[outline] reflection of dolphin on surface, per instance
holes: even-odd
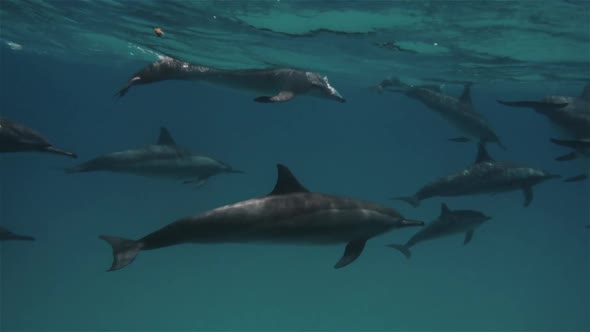
[[[179,180],[189,183],[196,182],[198,186],[204,184],[209,177],[224,173],[243,173],[222,162],[209,157],[195,154],[186,149],[178,146],[166,128],[161,127],[157,144],[138,149],[129,150],[113,153],[98,157],[73,168],[66,169],[66,173],[73,173],[99,171],[110,171],[110,172],[131,174],[149,177],[165,178]]]
[[[34,238],[30,236],[26,236],[13,233],[7,229],[0,226],[0,241],[11,241],[15,240],[26,241],[32,241],[36,240]]]
[[[397,197],[393,199],[405,201],[415,207],[419,206],[421,200],[438,196],[457,196],[479,194],[492,194],[517,190],[522,190],[524,194],[524,207],[528,206],[531,202],[533,198],[533,194],[532,187],[537,184],[550,179],[560,177],[540,169],[534,168],[505,161],[496,161],[489,156],[484,144],[480,142],[478,148],[478,153],[474,164],[467,168],[461,171],[436,180],[424,186],[412,196],[406,197]]]
[[[446,204],[442,203],[440,216],[434,221],[418,231],[406,244],[402,245],[392,244],[388,246],[400,251],[408,260],[411,256],[410,249],[418,243],[426,241],[460,233],[465,233],[464,245],[469,243],[473,236],[474,230],[492,218],[478,211],[470,210],[455,210],[451,211]]]
[[[192,64],[168,57],[166,57],[158,61],[150,64],[134,74],[127,84],[116,94],[120,97],[124,96],[131,86],[152,83],[167,80],[182,80],[203,81],[236,89],[256,92],[260,95],[253,100],[263,103],[286,102],[299,95],[308,95],[342,102],[346,102],[338,91],[329,84],[327,77],[323,77],[317,73],[287,68],[263,69],[226,70]]]
[[[563,140],[551,138],[550,141],[558,145],[568,147],[575,150],[571,152],[556,158],[555,159],[559,161],[566,161],[575,159],[579,156],[582,156],[586,158],[590,158],[590,138],[587,138],[575,140]],[[563,181],[567,182],[573,182],[580,181],[584,180],[588,178],[590,173],[590,165],[587,165],[587,174],[582,174],[572,177],[568,178]]]
[[[44,152],[63,155],[74,158],[78,156],[73,153],[64,151],[55,147],[50,143],[40,134],[32,129],[5,118],[0,118],[0,153],[21,152]]]
[[[429,108],[437,113],[453,126],[469,138],[465,137],[452,138],[451,141],[460,142],[466,142],[473,139],[486,143],[495,143],[505,149],[499,138],[482,114],[476,111],[471,99],[471,83],[465,83],[463,93],[459,98],[442,93],[439,86],[427,85],[414,86],[406,84],[395,78],[390,78],[381,82],[375,89],[380,92],[385,91],[402,93],[411,98],[421,102]]]
[[[410,226],[421,226],[424,222],[407,220],[395,210],[372,203],[345,197],[311,192],[301,185],[287,167],[279,164],[277,181],[272,192],[265,196],[244,201],[214,209],[199,215],[185,218],[172,223],[136,241],[105,235],[99,236],[112,246],[114,261],[109,271],[120,269],[131,263],[141,250],[151,250],[186,243],[265,243],[288,244],[310,244],[325,245],[346,243],[345,252],[334,268],[341,268],[353,262],[361,255],[367,240],[393,229]]]
[[[590,83],[586,83],[582,93],[579,97],[563,96],[548,96],[539,101],[504,101],[498,100],[498,102],[506,106],[532,108],[537,112],[545,116],[554,124],[563,130],[574,138],[588,138],[590,135]]]

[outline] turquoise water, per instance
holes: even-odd
[[[309,330],[350,331],[586,331],[590,330],[589,220],[590,182],[565,183],[557,179],[535,186],[531,207],[522,207],[522,193],[428,199],[418,209],[389,198],[412,193],[428,181],[469,166],[475,158],[475,145],[447,142],[458,132],[421,104],[399,94],[377,94],[367,89],[389,75],[414,83],[443,83],[446,94],[460,95],[462,87],[456,82],[473,81],[474,107],[485,116],[509,149],[488,148],[496,159],[520,162],[567,176],[587,171],[588,159],[557,163],[554,158],[567,152],[547,140],[561,135],[546,119],[530,110],[502,107],[495,100],[537,100],[546,95],[578,96],[590,75],[590,5],[588,1],[518,2],[486,2],[194,1],[5,1],[0,2],[0,114],[39,130],[57,146],[78,153],[78,160],[43,154],[1,154],[0,159],[0,224],[19,233],[35,236],[36,242],[3,242],[0,246],[0,331],[165,331],[188,330],[258,331]],[[268,193],[275,184],[277,163],[286,164],[309,190],[354,197],[393,207],[409,218],[432,222],[438,215],[442,201],[452,209],[474,209],[494,217],[475,232],[474,240],[464,247],[462,234],[416,245],[410,260],[384,245],[405,242],[417,229],[395,230],[368,241],[362,256],[347,268],[333,270],[344,246],[219,245],[182,245],[142,253],[133,264],[123,270],[107,273],[112,260],[110,247],[96,236],[105,233],[136,239],[179,218]],[[250,94],[193,82],[170,81],[135,87],[120,101],[111,97],[131,75],[163,54],[202,64],[232,69],[285,66],[317,71],[328,76],[332,85],[348,100],[345,104],[305,97],[281,104],[257,104]],[[160,126],[166,126],[180,145],[227,162],[246,173],[216,176],[198,190],[178,182],[106,173],[66,174],[62,170],[99,155],[155,143]],[[157,25],[165,31],[161,39],[152,32]],[[402,49],[378,46],[392,41]]]

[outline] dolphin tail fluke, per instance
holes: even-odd
[[[77,154],[70,152],[68,152],[52,146],[51,146],[44,148],[44,150],[43,151],[55,154],[58,154],[66,156],[73,158],[77,158],[78,157]]]
[[[108,271],[112,271],[120,269],[130,264],[137,256],[143,245],[141,242],[126,239],[107,235],[100,235],[99,238],[107,242],[112,246],[113,254],[113,262],[111,267]]]
[[[420,200],[417,197],[413,196],[407,196],[403,197],[395,197],[392,199],[403,201],[411,205],[416,208],[417,206],[418,208],[420,204]]]
[[[404,246],[406,245],[391,244],[386,246],[397,250],[401,253],[408,259],[412,258],[411,257],[411,252],[409,248],[410,247]]]
[[[553,110],[562,108],[568,105],[567,103],[562,103],[558,104],[539,101],[505,101],[497,100],[498,103],[508,106],[512,107],[516,107],[531,108],[539,110]]]
[[[588,175],[586,174],[581,174],[579,175],[564,179],[563,181],[566,182],[579,182],[588,179]]]
[[[140,80],[140,77],[133,77],[125,86],[116,93],[115,92],[114,97],[122,98],[128,91],[132,85],[134,85],[136,81]]]
[[[571,152],[566,154],[555,158],[556,161],[568,161],[573,160],[577,158],[577,153],[575,152]]]

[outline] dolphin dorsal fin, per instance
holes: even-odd
[[[465,83],[463,91],[461,96],[460,97],[461,102],[469,104],[472,104],[471,93],[471,87],[472,83],[470,82],[466,83]]]
[[[590,82],[588,82],[584,87],[583,91],[580,97],[580,98],[585,100],[590,101]]]
[[[494,160],[489,154],[485,146],[485,143],[480,141],[478,144],[478,151],[476,159],[474,163],[475,164],[492,161]]]
[[[174,140],[170,134],[167,128],[161,126],[160,131],[160,132],[157,143],[159,145],[169,145],[173,146],[177,144],[175,142]]]
[[[441,203],[441,209],[440,216],[438,217],[442,218],[446,215],[452,212],[450,210],[448,207],[445,203]]]
[[[275,195],[281,195],[285,194],[305,192],[310,192],[306,188],[302,186],[299,182],[287,167],[281,164],[277,164],[278,175],[276,183],[274,188],[272,192],[268,194],[268,196]]]

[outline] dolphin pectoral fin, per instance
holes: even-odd
[[[524,200],[524,207],[528,207],[532,201],[533,199],[533,194],[532,187],[528,186],[523,188]]]
[[[448,140],[453,142],[462,143],[470,142],[471,140],[471,139],[467,137],[461,136],[462,137],[449,138]]]
[[[472,240],[474,232],[475,231],[471,230],[465,233],[464,244],[465,245],[467,244]]]
[[[555,158],[555,160],[560,161],[568,161],[573,160],[577,158],[577,154],[576,152],[572,152]]]
[[[254,101],[262,103],[284,102],[286,102],[294,98],[294,93],[290,91],[281,91],[279,94],[271,97],[265,96],[261,96],[254,99]]]
[[[207,178],[203,178],[201,179],[191,180],[187,180],[183,181],[183,184],[190,184],[194,183],[195,185],[194,189],[197,189],[201,187],[207,183]]]
[[[562,180],[565,182],[577,182],[582,181],[588,179],[588,175],[586,174],[581,174],[579,175]]]
[[[345,251],[342,257],[336,264],[333,268],[338,269],[344,267],[350,264],[358,258],[362,252],[366,244],[366,240],[359,240],[357,241],[353,241],[348,243],[345,249]]]
[[[411,251],[410,251],[408,246],[404,245],[392,244],[386,246],[397,250],[403,254],[407,259],[410,259],[411,257]]]

